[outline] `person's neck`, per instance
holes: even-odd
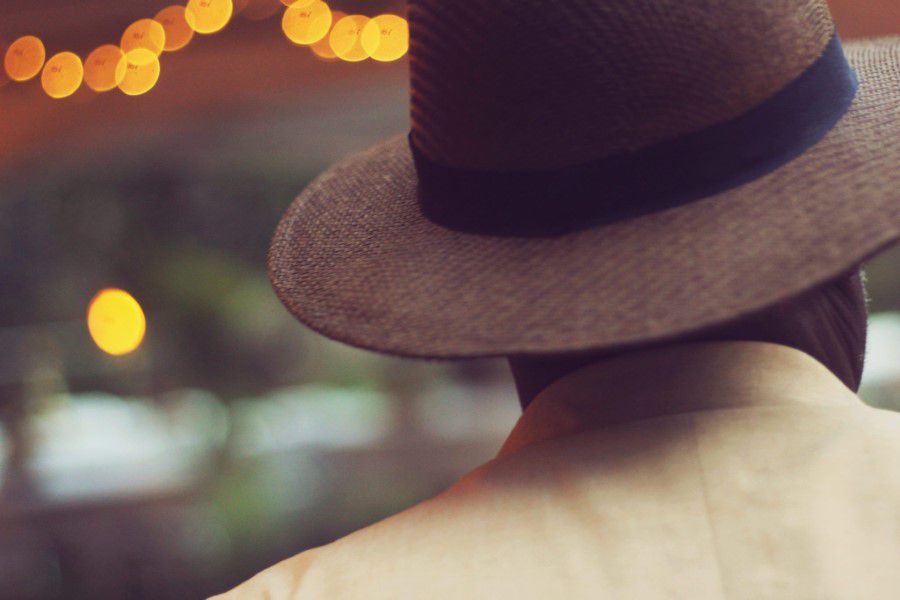
[[[526,409],[504,446],[503,454],[540,440],[637,420],[701,410],[784,405],[854,405],[860,403],[858,397],[821,363],[806,353],[783,345],[765,342],[716,341],[675,343],[603,357],[569,357],[543,361],[537,357],[525,361],[514,359],[510,361]]]
[[[788,348],[782,345],[763,342],[730,342],[724,341],[687,341],[617,352],[602,352],[562,355],[515,356],[508,359],[522,408],[527,408],[537,396],[549,387],[575,372],[590,366],[593,372],[604,374],[610,379],[620,379],[624,373],[627,380],[647,369],[655,382],[660,384],[663,375],[668,372],[671,378],[670,384],[676,386],[685,383],[684,378],[707,377],[711,368],[714,373],[718,365],[721,352],[733,352],[733,348],[767,347],[771,350],[764,355],[780,357]],[[823,372],[828,370],[805,353],[790,349],[788,356],[797,355],[815,363]],[[683,362],[690,365],[689,374],[674,366]],[[780,352],[773,352],[772,348],[781,348]],[[629,382],[630,387],[637,382]]]
[[[614,356],[620,356],[622,352],[601,352],[560,355],[514,356],[508,357],[508,362],[514,381],[521,406],[524,410],[541,391],[557,380],[583,367],[606,360]]]

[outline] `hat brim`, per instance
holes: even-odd
[[[809,289],[854,267],[900,238],[900,37],[847,43],[844,50],[860,77],[860,91],[849,112],[822,141],[781,169],[741,187],[673,209],[550,238],[496,237],[455,232],[431,223],[418,209],[416,173],[406,136],[399,136],[337,164],[316,179],[292,204],[278,226],[269,252],[269,273],[278,297],[301,322],[327,337],[361,348],[410,357],[451,358],[566,352],[629,346],[673,337],[750,314]]]

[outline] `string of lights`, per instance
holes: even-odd
[[[129,96],[143,95],[155,87],[160,77],[162,54],[181,50],[188,46],[196,34],[209,35],[221,32],[239,13],[254,21],[269,18],[282,11],[281,30],[290,43],[307,48],[321,60],[358,62],[370,59],[381,62],[397,61],[407,53],[409,44],[408,23],[403,17],[393,14],[384,14],[372,17],[332,10],[324,0],[272,0],[266,3],[249,0],[189,0],[183,5],[172,5],[162,9],[154,17],[138,19],[125,29],[118,43],[99,46],[83,59],[71,51],[63,50],[48,57],[44,42],[36,35],[25,35],[13,41],[5,51],[3,65],[5,74],[12,82],[23,83],[38,79],[43,90],[51,98],[60,99],[72,96],[83,84],[98,94],[116,89]]]
[[[381,62],[396,61],[406,54],[409,45],[408,22],[402,17],[391,13],[371,17],[332,10],[324,0],[188,0],[185,4],[167,6],[151,18],[142,18],[131,23],[122,33],[118,43],[104,44],[90,51],[84,59],[74,52],[63,50],[48,56],[44,42],[36,35],[25,35],[12,42],[4,53],[3,70],[9,80],[19,83],[38,81],[46,94],[55,100],[70,97],[84,85],[96,94],[117,90],[129,96],[139,96],[152,90],[159,80],[163,55],[185,49],[197,35],[211,35],[222,31],[239,13],[254,21],[275,16],[280,10],[282,32],[291,44],[308,48],[319,60],[357,62],[369,59]],[[92,339],[99,349],[114,356],[132,353],[142,344],[147,325],[142,308],[133,296],[121,289],[107,289],[99,291],[89,304],[86,321]]]

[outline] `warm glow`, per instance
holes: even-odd
[[[4,58],[4,70],[13,81],[26,81],[34,77],[40,72],[46,57],[44,45],[39,38],[32,36],[25,36],[17,39],[8,48]]]
[[[370,19],[362,15],[350,15],[344,17],[335,24],[329,36],[329,42],[334,53],[343,60],[350,62],[358,62],[368,58],[368,54],[362,46],[360,39],[362,31]]]
[[[233,0],[189,0],[186,7],[185,18],[190,27],[197,33],[208,34],[218,32],[226,26],[230,20],[233,12]]]
[[[127,64],[124,77],[118,86],[123,93],[132,96],[144,94],[154,87],[160,75],[160,64],[158,59],[151,51],[144,49],[136,49],[126,54],[125,59]]]
[[[406,54],[409,46],[409,32],[407,20],[394,14],[384,14],[373,18],[367,23],[361,34],[361,44],[369,56],[378,61],[387,62],[397,60]]]
[[[330,61],[338,58],[331,48],[329,40],[327,36],[310,46],[310,48],[315,55],[319,58]]]
[[[241,13],[243,17],[255,21],[269,18],[276,14],[283,6],[280,0],[242,0],[244,7]]]
[[[304,45],[310,45],[324,38],[328,33],[332,23],[332,14],[327,4],[319,0],[315,0],[306,5],[301,6],[293,5],[285,10],[282,21],[282,28],[285,35],[294,43]],[[305,2],[305,0],[299,0],[298,4]]]
[[[190,42],[194,35],[194,31],[187,22],[185,15],[186,10],[184,6],[174,5],[163,9],[154,17],[154,20],[161,24],[165,32],[165,41],[164,50],[170,52],[179,50],[183,48]]]
[[[166,37],[164,28],[161,24],[152,19],[141,19],[128,27],[123,34],[121,41],[121,48],[127,54],[133,50],[142,49],[150,50],[154,57],[158,57],[162,52],[165,46]],[[144,53],[140,56],[146,56]]]
[[[89,54],[84,65],[84,80],[88,87],[97,92],[106,92],[116,87],[125,77],[127,64],[124,58],[124,53],[118,46],[107,44],[96,49]]]
[[[336,59],[337,57],[330,45],[330,36],[326,35],[321,39],[309,46],[310,48],[315,55],[322,59],[330,61]],[[346,13],[336,10],[332,10],[332,25],[334,24],[346,16]]]
[[[132,352],[140,346],[146,332],[146,322],[144,313],[137,301],[128,293],[119,289],[106,289],[99,292],[92,300],[88,308],[87,323],[91,337],[100,349],[111,355],[122,355]]]
[[[302,7],[310,5],[317,0],[280,0],[282,4],[288,7]]]
[[[58,99],[70,96],[79,88],[83,80],[84,70],[80,58],[72,52],[61,52],[50,58],[44,66],[41,78],[41,83],[44,90],[50,97]]]

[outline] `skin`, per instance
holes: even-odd
[[[607,357],[602,354],[576,354],[574,355],[552,355],[509,357],[508,361],[522,408],[526,408],[539,393],[553,382],[576,370],[594,363],[603,361]]]

